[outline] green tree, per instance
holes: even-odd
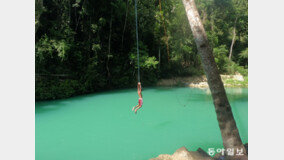
[[[195,40],[198,50],[200,56],[202,61],[203,67],[207,77],[209,86],[212,96],[215,107],[216,112],[220,130],[222,135],[223,143],[225,149],[232,148],[235,150],[241,148],[245,150],[240,137],[233,115],[224,87],[223,83],[219,74],[219,72],[213,56],[213,53],[208,41],[206,34],[197,9],[194,0],[183,0],[183,2],[190,26],[191,26],[191,30],[195,38]],[[247,159],[247,156],[234,156],[232,157],[227,157],[230,159]]]

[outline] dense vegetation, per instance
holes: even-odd
[[[36,0],[36,46],[35,50],[36,64],[36,100],[43,100],[69,97],[75,95],[113,88],[134,87],[137,82],[137,65],[135,33],[134,0],[60,0]],[[154,85],[158,79],[182,76],[189,76],[203,74],[203,72],[195,43],[188,23],[183,4],[181,0],[169,0],[165,1],[157,0],[138,0],[139,46],[140,50],[141,80],[144,85]],[[195,0],[201,17],[220,72],[230,74],[237,72],[247,76],[248,42],[248,0]]]

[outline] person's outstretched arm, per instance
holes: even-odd
[[[138,92],[141,92],[141,84],[142,83],[138,82],[137,89]]]

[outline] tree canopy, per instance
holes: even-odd
[[[36,99],[41,100],[70,97],[70,96],[108,89],[131,87],[137,83],[137,65],[134,4],[134,0],[98,0],[94,1],[88,0],[36,0],[36,46],[35,50],[36,66]],[[192,34],[188,22],[182,1],[170,0],[164,1],[154,0],[138,0],[138,20],[141,78],[143,85],[155,85],[158,79],[183,76],[201,75],[203,71]],[[196,0],[196,4],[213,50],[216,63],[221,72],[231,74],[237,72],[247,75],[248,43],[248,0]],[[233,37],[235,28],[235,42],[232,49],[232,57],[230,61],[229,55]]]

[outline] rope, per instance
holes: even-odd
[[[135,0],[135,13],[136,27],[136,41],[137,45],[136,43],[137,47],[137,59],[138,65],[137,63],[138,67],[138,82],[140,82],[140,72],[139,57],[139,52],[138,37],[138,29],[137,14],[137,0]]]

